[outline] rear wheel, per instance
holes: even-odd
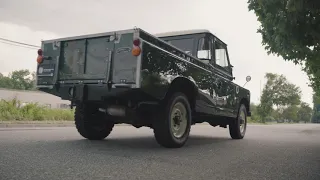
[[[229,132],[232,139],[243,139],[245,135],[246,131],[247,123],[247,113],[246,108],[244,104],[241,104],[239,109],[238,111],[238,115],[236,119],[229,124]]]
[[[155,138],[158,143],[164,147],[169,148],[179,148],[183,146],[186,142],[189,136],[191,125],[191,110],[189,102],[186,96],[182,93],[177,92],[172,95],[168,100],[163,103],[160,110],[157,114],[153,125]]]
[[[79,134],[86,138],[90,140],[101,140],[107,137],[111,132],[114,126],[114,123],[109,119],[108,119],[106,114],[102,112],[99,111],[98,107],[91,104],[79,104],[76,106],[75,113],[75,124]]]

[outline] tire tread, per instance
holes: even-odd
[[[155,138],[158,143],[164,147],[169,148],[179,148],[183,146],[186,142],[188,138],[190,132],[191,124],[191,110],[189,102],[187,98],[183,93],[177,92],[171,95],[168,99],[164,101],[161,105],[160,111],[156,114],[156,116],[154,120],[153,127]],[[181,99],[184,103],[186,106],[187,110],[189,114],[189,120],[187,128],[187,131],[183,138],[185,138],[183,140],[178,142],[179,141],[175,140],[170,131],[169,116],[170,111],[173,104],[177,99]]]
[[[109,120],[101,113],[102,114],[98,116],[98,119],[94,119],[92,118],[97,118],[92,115],[93,112],[98,110],[96,109],[91,107],[87,107],[83,105],[77,105],[75,111],[74,120],[75,118],[75,124],[76,128],[80,135],[87,139],[92,140],[102,140],[108,136],[111,132],[113,130],[114,124],[111,120]],[[100,124],[106,127],[101,130],[102,131],[97,131],[92,128],[95,122],[102,123]]]

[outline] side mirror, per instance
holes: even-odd
[[[252,81],[251,80],[251,76],[247,76],[246,78],[246,82]]]
[[[250,80],[251,82],[251,76],[247,76],[246,79],[246,83],[242,86],[244,87]]]

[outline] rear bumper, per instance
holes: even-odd
[[[123,85],[115,86],[111,87],[106,84],[74,84],[76,85],[68,84],[63,84],[65,85],[61,85],[58,89],[58,93],[61,98],[65,100],[78,101],[102,101],[106,98],[114,96],[121,96],[133,91],[138,90],[132,85]]]
[[[38,86],[38,90],[57,96],[64,100],[68,100],[73,102],[86,101],[95,101],[99,102],[108,101],[111,99],[116,99],[131,100],[136,102],[147,101],[158,101],[157,97],[152,94],[148,93],[140,88],[136,88],[136,84],[114,84],[111,86],[107,84],[59,84],[52,87],[46,86]]]

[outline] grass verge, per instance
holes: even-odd
[[[19,100],[15,99],[13,99],[9,101],[4,100],[0,100],[0,122],[7,121],[15,121],[13,122],[20,121],[69,121],[73,120],[74,114],[74,110],[68,109],[53,109],[42,106],[36,103],[22,104]]]
[[[12,121],[0,121],[0,124],[74,124],[74,121],[46,121],[48,120],[44,121],[18,121],[14,120]]]
[[[4,100],[0,100],[0,124],[69,124],[73,123],[74,117],[74,110],[68,109],[53,109],[42,106],[36,103],[23,104],[15,98],[8,101]],[[263,125],[274,124],[272,123],[260,123],[256,121],[252,121],[251,118],[248,118],[248,124],[256,124]]]

